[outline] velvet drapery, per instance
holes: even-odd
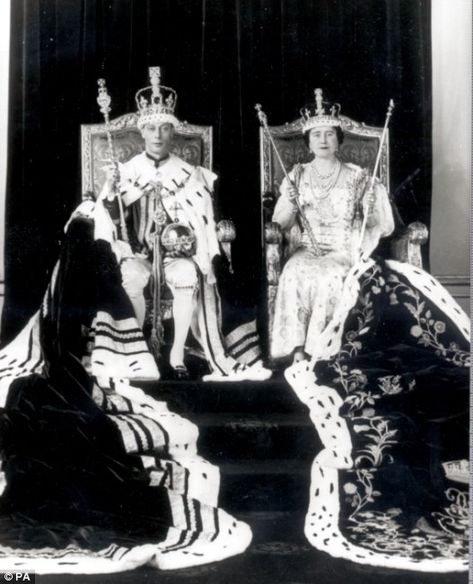
[[[136,0],[23,0],[12,2],[9,154],[6,226],[6,293],[2,332],[3,341],[9,340],[38,306],[56,258],[64,224],[80,197],[80,123],[102,122],[96,103],[97,78],[105,76],[112,99],[112,117],[134,110],[134,93],[147,84],[147,67],[161,64],[164,83],[178,90],[177,116],[193,123],[214,125],[214,168],[220,177],[217,196],[218,215],[234,219],[238,234],[234,251],[238,285],[234,291],[244,306],[259,301],[261,255],[258,126],[253,104],[261,102],[273,125],[296,119],[300,107],[312,99],[314,87],[323,87],[327,96],[341,103],[343,113],[368,124],[383,125],[389,97],[398,104],[391,125],[392,192],[406,222],[417,218],[429,224],[431,153],[430,4],[428,0]],[[398,187],[415,172],[415,179],[400,191]]]

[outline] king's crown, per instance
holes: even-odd
[[[137,92],[135,98],[139,114],[138,125],[140,129],[149,123],[170,123],[176,126],[180,124],[174,114],[177,101],[177,94],[175,90],[161,84],[161,71],[160,67],[149,67],[149,76],[151,85],[141,89]]]
[[[339,116],[341,108],[340,104],[336,103],[332,104],[323,100],[323,94],[322,89],[318,88],[314,90],[315,98],[315,104],[312,106],[307,106],[301,109],[300,111],[302,119],[302,129],[303,133],[307,132],[316,127],[321,126],[330,126],[334,127],[341,126],[341,120]]]

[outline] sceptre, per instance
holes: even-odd
[[[386,116],[386,119],[381,137],[376,159],[368,190],[368,195],[372,198],[374,190],[374,186],[384,143],[386,137],[388,125],[394,108],[394,103],[393,99],[390,99]],[[358,248],[358,255],[361,255],[361,248],[364,235],[366,229],[368,216],[372,211],[372,203],[368,203],[364,215],[359,237]]]
[[[116,188],[116,184],[119,179],[119,172],[118,159],[116,155],[110,124],[110,120],[109,116],[111,109],[110,105],[111,101],[111,98],[107,91],[105,79],[98,79],[97,83],[99,87],[98,92],[97,102],[100,107],[100,111],[104,116],[107,140],[107,141],[112,162],[115,168],[116,178],[114,185],[114,189],[118,202],[120,221],[120,230],[123,241],[128,242],[128,235],[126,226],[122,199]]]
[[[153,248],[153,263],[152,267],[153,279],[153,283],[152,296],[153,300],[152,323],[150,338],[150,346],[157,360],[161,354],[161,347],[164,341],[164,335],[163,322],[161,308],[161,298],[162,272],[163,268],[161,250],[160,244],[162,231],[166,223],[166,213],[160,202],[155,212],[153,221],[155,225]]]
[[[304,213],[300,204],[298,188],[290,178],[275,143],[268,126],[267,117],[260,104],[256,104],[255,107],[260,122],[270,141],[272,147],[284,174],[289,183],[296,189],[297,193],[295,200],[298,211],[300,215],[303,226],[309,237],[313,250],[316,255],[320,255],[320,251],[309,223]]]

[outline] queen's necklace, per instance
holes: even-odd
[[[317,169],[314,163],[310,165],[309,180],[312,194],[318,201],[328,197],[336,184],[340,175],[342,164],[338,159],[332,170],[327,175],[322,175]],[[315,193],[316,189],[322,192],[318,197]]]

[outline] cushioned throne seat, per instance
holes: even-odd
[[[266,132],[260,127],[261,188],[263,227],[263,239],[266,273],[266,304],[268,328],[268,340],[272,336],[274,305],[280,276],[287,250],[280,226],[270,220],[279,194],[279,187],[284,177],[284,173],[274,152]],[[356,164],[373,171],[383,129],[359,123],[345,116],[340,116],[345,138],[339,150],[339,155],[342,161]],[[306,163],[313,158],[305,144],[302,134],[302,120],[297,121],[279,126],[269,126],[269,130],[287,171],[291,170],[295,163]],[[389,242],[390,257],[422,267],[421,245],[427,241],[428,235],[427,227],[418,221],[405,226],[401,220]],[[378,178],[390,193],[390,181],[389,130],[381,151],[380,163],[378,169]],[[395,216],[399,217],[392,200]]]

